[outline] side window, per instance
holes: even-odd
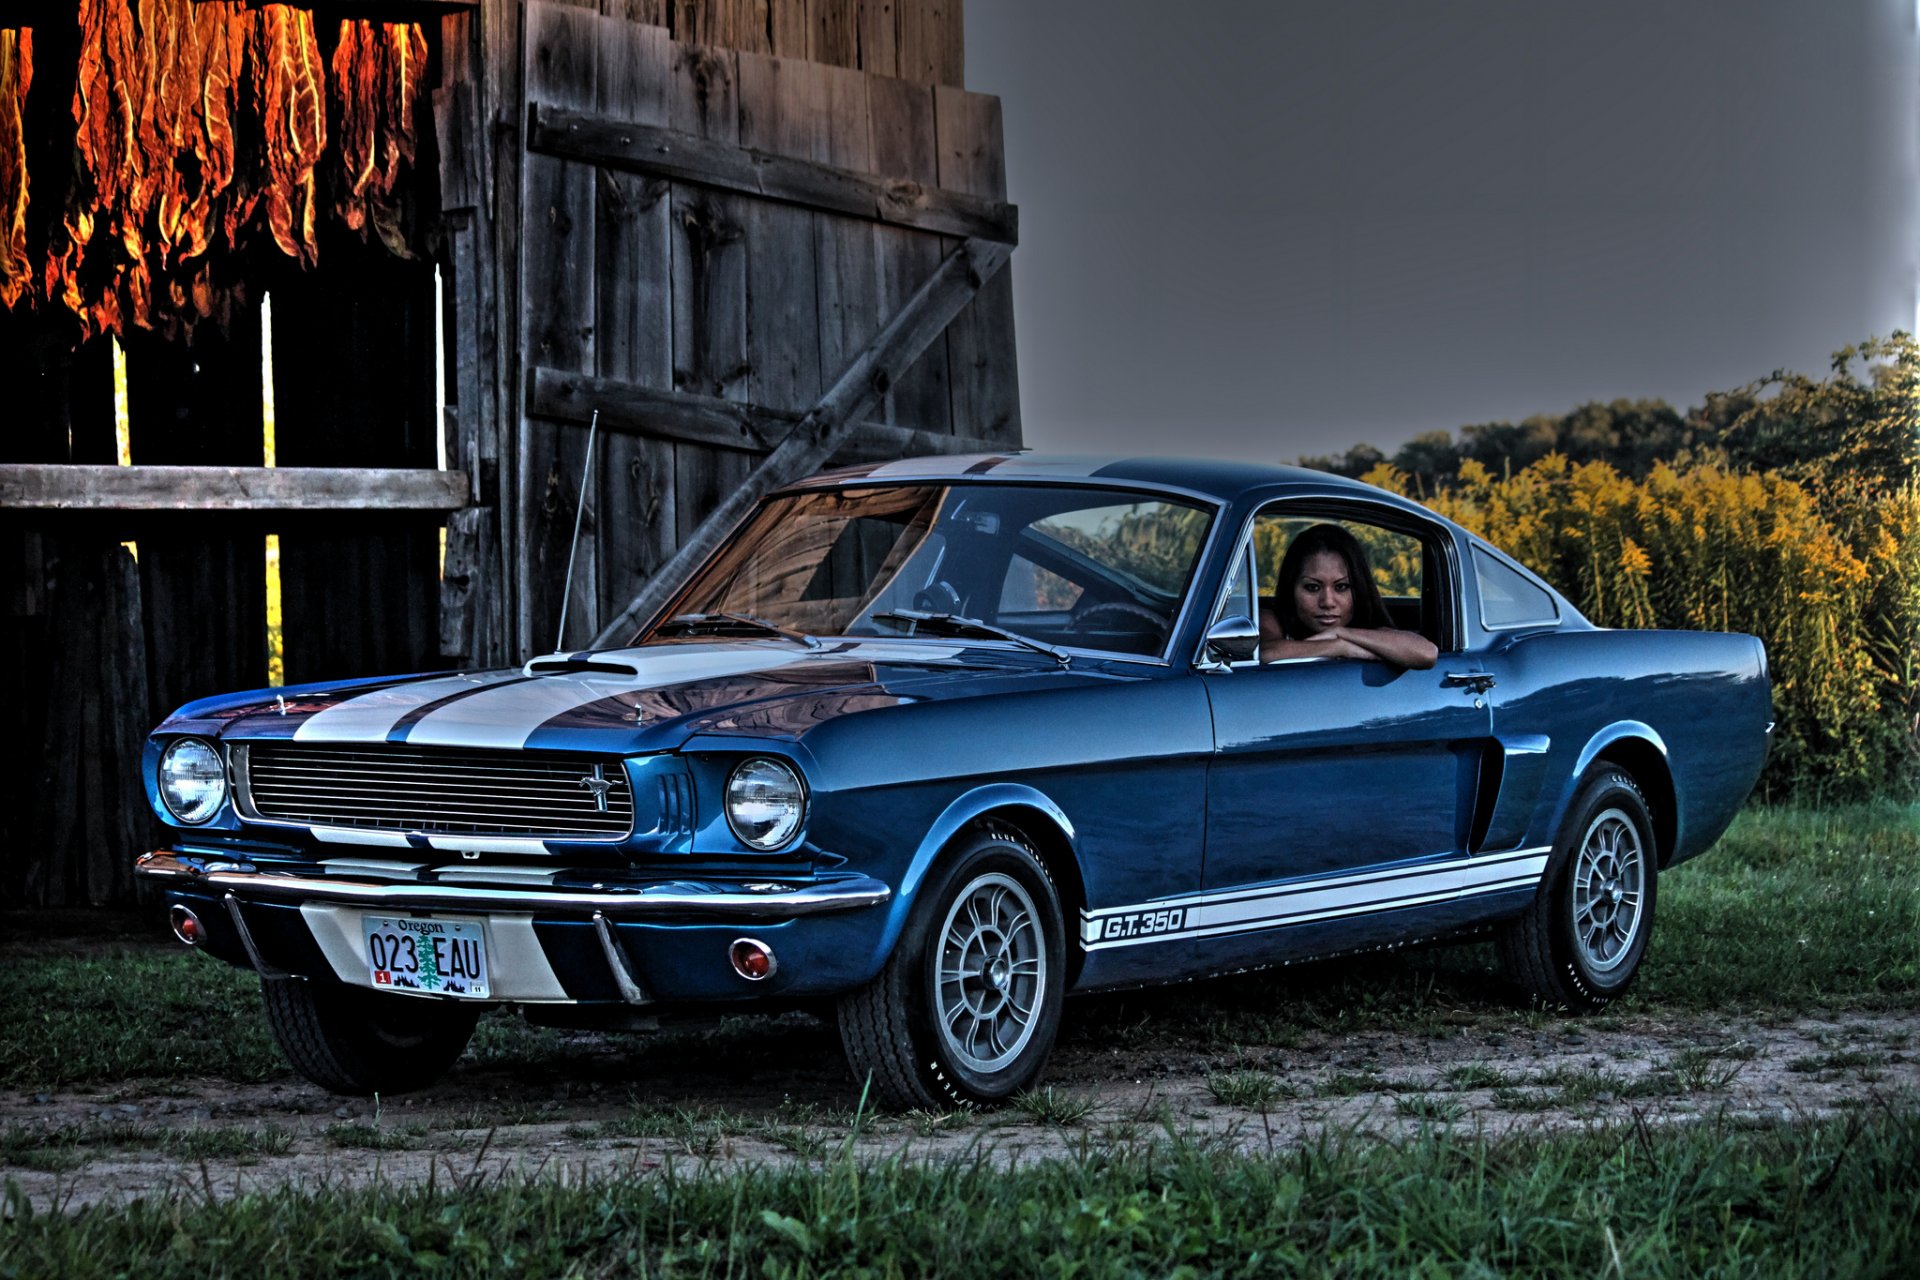
[[[1488,629],[1557,623],[1559,610],[1552,597],[1517,571],[1475,546],[1472,555],[1479,588],[1482,623]]]
[[[1366,568],[1385,616],[1358,625],[1389,625],[1398,629],[1422,633],[1443,649],[1451,648],[1451,637],[1445,634],[1444,579],[1439,570],[1440,559],[1420,535],[1359,520],[1319,513],[1303,514],[1292,504],[1279,504],[1256,517],[1254,535],[1262,621],[1270,627],[1279,627],[1285,614],[1284,586],[1279,580],[1286,553],[1297,537],[1316,525],[1335,524],[1351,534],[1366,558]]]

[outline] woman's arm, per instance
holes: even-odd
[[[1258,656],[1263,663],[1300,658],[1369,660],[1379,656],[1372,652],[1328,630],[1301,641],[1283,637],[1262,639]]]
[[[1341,641],[1362,651],[1360,657],[1383,660],[1403,668],[1421,670],[1433,668],[1437,660],[1438,649],[1430,640],[1416,632],[1388,628],[1376,629],[1341,627],[1332,631]]]
[[[1391,629],[1337,628],[1300,640],[1288,639],[1272,611],[1263,606],[1260,610],[1261,641],[1258,655],[1263,663],[1302,658],[1330,659],[1381,660],[1409,669],[1430,669],[1437,662],[1438,648],[1418,633]]]

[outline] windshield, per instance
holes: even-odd
[[[949,616],[987,623],[1048,644],[1145,656],[1162,654],[1205,543],[1213,512],[1196,503],[1096,487],[916,484],[800,493],[769,500],[701,570],[663,616],[738,614],[812,635],[905,636],[917,630],[910,614]]]

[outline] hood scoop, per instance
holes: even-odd
[[[636,677],[642,675],[642,669],[636,661],[612,655],[583,656],[562,654],[553,654],[532,659],[523,667],[523,673],[529,676],[552,674],[597,674]]]

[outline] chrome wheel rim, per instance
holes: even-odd
[[[988,1075],[1009,1065],[1031,1041],[1046,986],[1048,955],[1032,895],[1012,877],[998,872],[978,876],[958,894],[941,927],[935,993],[937,1027],[949,1052],[969,1071]]]
[[[1571,885],[1574,941],[1587,968],[1598,974],[1608,973],[1624,964],[1633,949],[1645,920],[1646,852],[1638,829],[1625,811],[1612,807],[1598,814],[1589,825],[1575,857]]]

